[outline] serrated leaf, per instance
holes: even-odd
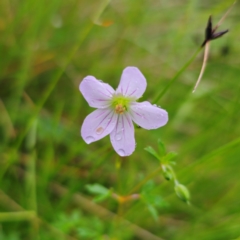
[[[147,147],[143,149],[145,150],[151,154],[156,158],[159,160],[160,160],[159,157],[158,153],[150,146]]]

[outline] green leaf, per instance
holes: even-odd
[[[88,239],[92,239],[97,237],[98,235],[99,237],[99,233],[93,229],[83,228],[79,228],[78,227],[77,232],[80,237],[83,237]]]
[[[162,139],[158,139],[158,149],[161,157],[166,155],[166,149],[164,143],[160,140]]]
[[[155,184],[153,180],[150,180],[146,183],[145,183],[142,189],[142,193],[144,193],[144,194],[152,190],[155,186]]]
[[[153,193],[144,193],[140,196],[142,196],[142,200],[148,205],[151,205],[158,208],[164,208],[168,206],[167,202],[158,194],[156,195]]]
[[[151,154],[159,160],[160,160],[160,158],[157,152],[150,146],[147,147],[143,149],[145,150]]]
[[[157,220],[158,222],[158,212],[156,208],[152,205],[147,205],[147,207],[150,213],[156,222]]]
[[[101,202],[105,200],[106,199],[111,196],[111,191],[109,190],[106,194],[102,194],[97,196],[92,200],[95,202]]]
[[[177,156],[177,153],[175,152],[171,152],[167,153],[167,155],[163,158],[163,162],[166,163],[176,164],[174,163],[176,162],[170,161]]]
[[[155,181],[150,180],[144,185],[142,190],[141,193],[141,198],[147,205],[151,205],[155,207],[161,207],[159,208],[166,207],[168,205],[166,201],[160,196],[158,192],[156,192],[155,194],[154,189],[156,186],[154,182]]]
[[[87,183],[86,188],[90,193],[95,194],[99,194],[104,195],[109,193],[109,189],[108,189],[101,185],[97,183],[93,184],[88,184]]]

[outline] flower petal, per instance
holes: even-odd
[[[120,83],[116,91],[116,93],[120,93],[125,96],[129,96],[133,97],[137,99],[141,97],[145,91],[146,89],[147,83],[145,78],[138,68],[134,67],[128,67],[124,69],[124,70],[121,77]]]
[[[109,100],[111,99],[112,95],[115,91],[114,90],[111,86],[96,79],[96,78],[92,76],[88,76],[83,79],[79,86],[80,93],[81,92],[88,103],[91,107],[98,108],[104,108],[109,106],[110,104]]]
[[[151,104],[146,101],[141,103],[136,102],[132,103],[130,107],[131,111],[130,110],[131,116],[133,121],[141,127],[147,129],[155,129],[165,125],[167,123],[168,119],[168,114],[165,110]]]
[[[121,156],[128,156],[132,154],[135,149],[135,148],[134,127],[130,116],[128,113],[120,114],[119,115],[118,120],[116,126],[110,135],[111,142],[116,152]]]
[[[117,117],[118,115],[111,109],[106,108],[108,109],[98,109],[93,112],[86,117],[81,128],[81,135],[84,140],[87,144],[89,144],[102,138],[109,134],[111,132],[112,132],[117,122]]]

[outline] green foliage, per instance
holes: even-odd
[[[159,156],[161,157],[165,156],[167,152],[166,153],[166,149],[164,143],[160,140],[162,139],[158,139],[158,146]]]
[[[171,165],[175,165],[175,162],[171,160],[176,157],[178,153],[172,152],[168,152],[167,154],[166,149],[164,143],[160,140],[158,140],[158,145],[159,153],[156,152],[152,147],[148,146],[148,147],[144,149],[151,154],[156,158],[159,160],[163,175],[166,180],[173,180],[175,185],[174,189],[177,196],[183,201],[189,204],[190,196],[190,194],[186,186],[179,184],[175,173]],[[156,211],[154,211],[151,207],[151,212],[154,216],[156,219]]]
[[[93,194],[97,195],[93,200],[96,202],[100,202],[106,199],[111,196],[112,191],[97,183],[93,184],[87,184],[86,187],[89,192]]]
[[[161,164],[166,165],[174,165],[175,163],[175,162],[171,160],[177,156],[177,153],[175,152],[168,152],[167,154],[166,149],[164,144],[159,138],[158,143],[158,148],[159,152],[157,152],[150,146],[146,147],[145,150],[158,159]]]
[[[53,226],[62,231],[66,234],[70,234],[77,238],[78,239],[90,239],[103,240],[105,235],[110,235],[114,234],[112,232],[111,226],[108,222],[107,224],[100,220],[99,218],[86,215],[78,211],[74,211],[69,214],[62,213],[55,217],[55,221],[53,222]],[[124,231],[126,232],[122,234],[126,240],[130,239],[129,236],[130,236],[128,231]]]
[[[159,158],[161,158],[155,150],[150,146],[146,147],[145,150],[151,154],[156,158],[159,160],[161,159]]]
[[[77,211],[75,211],[68,215],[62,213],[57,217],[55,222],[53,224],[55,227],[67,234],[69,234],[73,232],[76,234],[74,234],[77,238],[90,239],[100,239],[104,232],[104,224],[99,219],[85,216],[81,213]]]
[[[158,221],[159,213],[158,214],[158,209],[165,208],[169,205],[168,204],[157,192],[153,192],[156,187],[154,182],[150,180],[144,185],[141,191],[141,199],[147,206],[147,208],[152,216],[155,220],[156,221]]]
[[[2,232],[0,232],[0,239],[9,240],[19,240],[20,239],[18,234],[13,232],[12,232],[8,235],[6,235]]]
[[[203,57],[198,48],[202,43],[208,18],[212,14],[214,26],[224,14],[231,3],[223,0],[216,1],[169,1],[125,0],[121,1],[53,0],[5,0],[0,3],[0,180],[0,239],[7,240],[98,239],[125,240],[158,238],[162,239],[187,240],[197,239],[214,240],[239,239],[240,208],[239,204],[240,192],[239,172],[240,166],[240,126],[238,122],[240,117],[239,78],[240,73],[239,42],[239,1],[235,5],[218,30],[230,29],[229,33],[211,43],[207,67],[198,89],[192,94],[201,66]],[[92,75],[116,88],[122,71],[127,66],[137,66],[147,79],[147,88],[141,100],[158,104],[168,112],[170,122],[162,128],[151,131],[135,128],[136,150],[130,157],[120,158],[113,150],[108,137],[88,145],[80,137],[79,130],[85,118],[92,110],[78,91],[79,82],[87,75]],[[140,196],[122,204],[110,199],[112,190],[123,197]],[[178,200],[173,190],[174,185],[181,199],[188,201],[191,191],[191,207]]]

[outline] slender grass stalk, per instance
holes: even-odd
[[[29,131],[38,115],[49,97],[57,84],[60,78],[64,72],[66,68],[79,48],[90,32],[94,25],[92,22],[88,22],[85,27],[85,28],[80,31],[78,36],[78,40],[76,44],[75,44],[69,52],[68,56],[65,58],[67,59],[62,67],[58,69],[57,70],[53,76],[48,87],[45,91],[38,103],[37,103],[35,108],[33,111],[32,117],[30,118],[26,124],[26,128],[24,130],[20,135],[17,140],[15,144],[15,148],[10,157],[8,163],[4,165],[1,171],[0,175],[0,179],[1,179],[7,170],[9,166],[17,160],[17,152],[23,141],[26,135]],[[101,12],[100,10],[97,15],[99,18],[101,14],[104,10],[104,9],[101,4]],[[108,4],[103,5],[106,7],[107,5]]]
[[[155,98],[153,102],[157,104],[160,99],[162,98],[172,85],[178,78],[187,68],[194,60],[198,54],[201,50],[203,48],[199,47],[193,55],[184,65],[175,75],[170,81],[160,94]]]
[[[49,97],[56,86],[60,78],[64,72],[69,63],[80,46],[89,33],[93,26],[93,24],[92,23],[88,23],[84,30],[83,29],[79,35],[79,39],[72,49],[69,54],[66,58],[67,59],[63,67],[58,69],[57,70],[53,76],[48,87],[44,93],[42,97],[36,105],[36,107],[32,115],[32,116],[28,122],[25,129],[19,138],[16,144],[16,148],[17,150],[20,146],[24,138],[31,127],[38,114],[39,114],[45,103]]]
[[[28,220],[32,221],[36,216],[35,211],[21,211],[17,212],[6,212],[6,213],[4,212],[0,213],[0,222],[15,221],[13,222],[18,221],[30,221]]]
[[[112,0],[105,0],[101,1],[99,6],[96,11],[93,15],[92,19],[95,24],[99,24],[99,19],[101,15],[105,9],[109,4],[111,1]]]
[[[36,165],[36,154],[34,150],[28,157],[27,160],[27,171],[28,171],[26,175],[26,184],[27,196],[28,196],[27,200],[27,204],[28,208],[33,210],[36,211],[37,211],[37,203],[36,198],[37,200],[36,193],[36,171],[35,173]]]
[[[148,174],[145,178],[134,187],[132,188],[134,189],[130,190],[129,195],[134,193],[140,189],[145,183],[154,177],[162,170],[162,166],[160,165],[159,167],[152,172]]]
[[[26,147],[28,151],[27,161],[26,164],[26,168],[27,170],[25,178],[26,186],[26,196],[28,196],[26,200],[27,200],[26,204],[28,209],[34,211],[37,216],[37,206],[36,185],[36,156],[35,147],[37,139],[37,120],[35,120],[27,136],[26,141]],[[35,218],[31,220],[32,226],[30,230],[30,237],[33,238],[37,239],[38,237],[38,228],[39,228],[37,219]]]
[[[80,31],[79,30],[78,40],[77,42],[69,52],[68,56],[66,56],[66,60],[63,66],[56,71],[48,87],[44,93],[42,97],[36,105],[37,106],[33,114],[31,119],[29,121],[25,130],[19,138],[17,142],[16,147],[18,149],[23,140],[32,124],[34,120],[37,116],[41,110],[47,100],[57,84],[60,78],[69,64],[75,54],[79,48],[90,32],[94,25],[93,23],[89,22],[88,22],[85,27],[85,28]],[[107,6],[110,2],[110,0],[104,0],[103,3],[105,4],[100,5],[100,9],[97,13],[95,17],[99,18]]]
[[[206,66],[207,62],[208,56],[210,45],[210,41],[207,41],[205,45],[204,56],[204,58],[201,70],[197,81],[194,87],[193,92],[193,94],[196,90],[200,82]]]
[[[188,170],[191,169],[191,168],[203,163],[204,162],[215,156],[221,155],[222,154],[230,149],[230,148],[238,146],[240,143],[240,138],[237,138],[232,141],[226,144],[211,152],[202,157],[197,161],[194,162],[185,168],[185,169],[180,173],[184,175],[185,170],[186,171],[190,171]]]
[[[64,233],[60,230],[54,227],[50,224],[37,216],[35,211],[27,211],[2,191],[0,189],[0,203],[4,205],[10,210],[16,212],[12,212],[0,213],[0,221],[5,222],[26,221],[37,221],[39,225],[43,226],[50,231],[53,236],[58,237],[61,239],[73,240],[77,240],[77,239],[68,235]],[[31,239],[37,239],[35,237]]]

